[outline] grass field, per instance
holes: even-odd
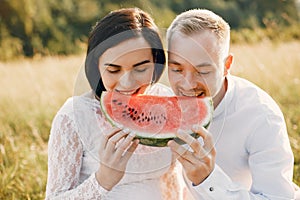
[[[85,90],[86,86],[82,74],[78,76],[85,56],[71,56],[69,57],[56,57],[28,60],[22,60],[6,63],[0,63],[0,83],[1,87],[0,94],[0,172],[0,199],[44,199],[47,174],[47,143],[52,119],[59,108],[67,98],[73,94],[78,94]],[[294,180],[297,184],[300,184],[300,94],[300,59],[299,54],[300,42],[270,44],[264,43],[252,45],[234,45],[231,50],[235,56],[235,62],[232,73],[249,79],[268,92],[279,104],[286,118],[291,143],[295,157]]]

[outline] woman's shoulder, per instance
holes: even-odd
[[[73,96],[68,98],[64,103],[59,110],[58,109],[57,115],[61,114],[72,115],[77,111],[81,111],[86,110],[84,111],[93,110],[96,104],[97,106],[97,101],[90,93],[92,92],[88,92],[78,96]]]

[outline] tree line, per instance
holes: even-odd
[[[82,52],[89,33],[96,21],[101,18],[112,10],[124,7],[138,7],[150,13],[154,18],[159,27],[166,28],[177,14],[183,11],[194,8],[205,8],[210,9],[223,17],[229,23],[233,30],[257,30],[255,29],[277,31],[284,30],[288,27],[298,25],[291,34],[295,38],[300,38],[299,27],[299,10],[297,10],[297,0],[216,0],[212,1],[208,0],[127,0],[45,0],[0,0],[0,60],[5,60],[15,58],[21,56],[31,57],[37,54],[42,55],[46,55],[73,54],[78,52]]]

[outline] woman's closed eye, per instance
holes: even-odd
[[[108,65],[107,64],[106,70],[107,72],[112,73],[118,73],[121,69],[121,67],[116,65],[110,65],[112,64]]]
[[[153,66],[154,66],[152,62],[149,60],[144,60],[142,61],[137,63],[133,65],[133,68],[135,72],[144,72],[146,71]]]
[[[148,65],[142,65],[134,67],[134,71],[139,72],[144,72],[151,67]]]

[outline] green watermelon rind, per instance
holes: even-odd
[[[163,147],[167,146],[167,144],[170,140],[174,140],[176,142],[181,145],[186,143],[184,141],[177,137],[161,138],[156,138],[142,137],[137,135],[137,136],[134,138],[139,139],[139,143],[144,145],[158,147]],[[196,133],[191,133],[190,135],[195,138],[199,138],[199,135]],[[208,123],[206,126],[202,126],[206,128],[210,125]]]
[[[158,134],[159,137],[148,137],[143,135],[149,135],[146,133],[144,133],[133,131],[136,135],[134,139],[139,139],[139,144],[141,144],[149,146],[159,147],[163,147],[167,146],[168,141],[173,140],[177,142],[179,144],[185,144],[185,142],[180,139],[181,138],[176,137],[174,133],[168,133]],[[109,123],[114,127],[122,127],[122,125],[116,122],[108,115],[106,111],[105,106],[102,106],[103,95],[102,93],[100,100],[100,107],[102,112]],[[213,112],[213,103],[211,98],[209,98],[209,99],[207,107],[210,107],[210,109],[207,109],[211,111],[209,115],[202,126],[207,129],[209,125],[212,118]],[[197,139],[200,136],[196,133],[190,133],[190,135]],[[161,136],[163,135],[173,135],[162,138]]]

